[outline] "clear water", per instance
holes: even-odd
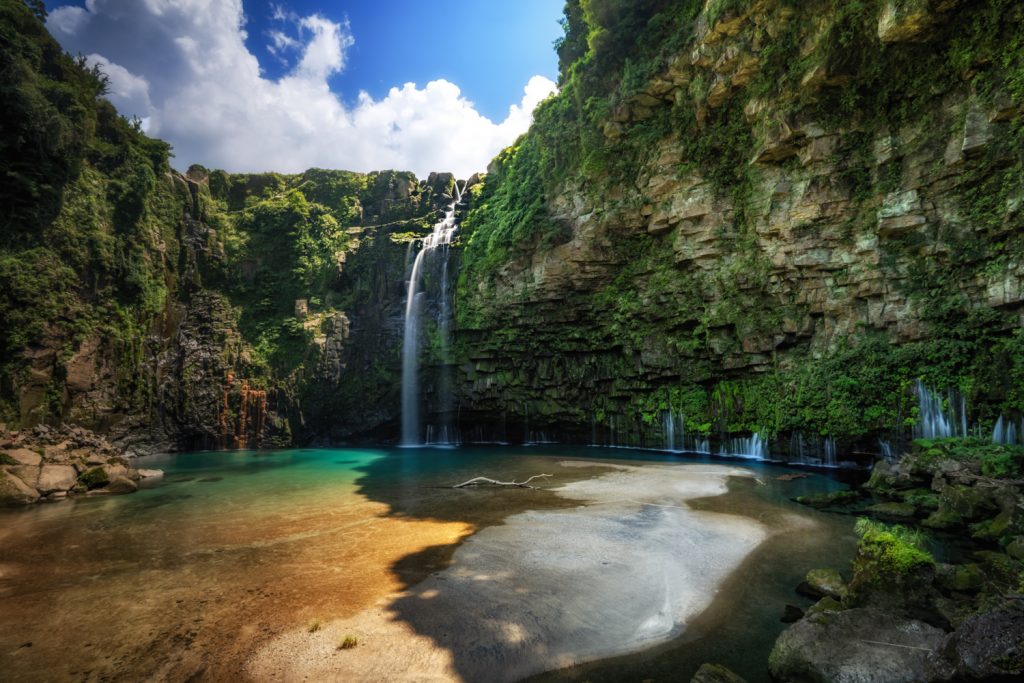
[[[575,457],[644,463],[705,462],[709,459],[616,450],[544,446],[531,448],[351,449],[186,454],[144,459],[138,466],[164,468],[165,479],[133,495],[86,499],[0,513],[0,669],[9,680],[188,678],[226,679],[240,676],[245,658],[275,635],[317,619],[346,618],[444,568],[464,537],[525,510],[555,509],[580,505],[543,490],[507,489],[452,493],[451,485],[481,474],[520,479],[555,470],[558,460]],[[780,534],[760,547],[727,582],[710,609],[680,639],[652,651],[545,675],[560,680],[612,680],[671,677],[686,680],[704,660],[728,664],[751,681],[767,680],[765,664],[771,644],[784,625],[778,621],[785,603],[807,605],[792,590],[809,568],[825,565],[845,569],[853,550],[852,519],[822,514],[793,504],[789,498],[842,485],[823,473],[786,483],[773,478],[789,470],[760,463],[740,462],[761,480],[736,480],[729,494],[699,501],[699,507],[753,517],[767,524],[793,514],[818,521],[814,533]],[[597,476],[583,468],[576,473],[557,472],[561,480]],[[411,624],[429,636],[430,623]]]

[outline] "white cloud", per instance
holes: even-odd
[[[354,107],[346,107],[329,88],[328,78],[344,69],[346,50],[355,43],[349,26],[317,15],[298,17],[275,5],[274,18],[297,25],[297,36],[268,34],[278,51],[291,49],[301,56],[289,74],[277,81],[262,77],[257,58],[246,49],[242,0],[88,0],[86,8],[64,7],[51,11],[47,26],[70,53],[85,53],[111,77],[111,99],[124,115],[138,115],[147,121],[149,133],[170,141],[175,149],[177,168],[197,163],[234,171],[300,171],[313,166],[364,171],[393,168],[411,170],[422,176],[433,170],[450,170],[463,177],[485,168],[491,158],[528,128],[534,106],[552,92],[556,85],[542,76],[532,78],[504,121],[494,122],[480,114],[455,84],[439,79],[420,87],[408,82],[378,101],[361,92]]]
[[[149,97],[149,85],[145,78],[137,76],[118,64],[111,62],[101,55],[91,54],[86,57],[86,61],[89,66],[98,66],[108,78],[108,99],[122,112],[130,112],[141,117],[145,116],[152,110],[152,104]]]

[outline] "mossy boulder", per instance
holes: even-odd
[[[104,487],[110,483],[110,479],[105,469],[101,465],[90,469],[80,475],[78,481],[82,485],[88,490],[92,490]]]
[[[808,572],[804,580],[798,588],[798,592],[807,596],[817,598],[829,597],[840,600],[847,594],[847,587],[838,571],[826,568],[827,569],[813,569]]]
[[[810,494],[797,497],[796,502],[810,507],[819,508],[835,507],[849,505],[856,502],[860,496],[859,492],[852,490],[839,490],[834,492]]]
[[[925,538],[919,533],[898,525],[890,526],[862,517],[855,527],[861,538],[853,564],[853,573],[845,603],[853,607],[875,607],[919,617],[931,617],[935,614],[932,602],[939,593],[931,586],[935,575],[935,560],[925,547]]]
[[[832,612],[844,610],[843,604],[838,600],[829,596],[827,596],[822,598],[816,603],[806,610],[805,616],[816,614],[823,612]]]
[[[935,668],[945,680],[1020,680],[1024,672],[1024,606],[1018,601],[1011,601],[985,613],[968,618],[945,640],[935,657]]]
[[[819,682],[846,681],[885,681],[889,683],[915,683],[928,680],[929,656],[943,641],[945,635],[942,630],[921,622],[876,609],[859,608],[834,612],[828,611],[809,615],[784,631],[776,641],[769,657],[769,669],[774,680],[781,681]]]
[[[942,590],[961,592],[976,592],[982,589],[985,579],[984,574],[976,563],[967,563],[958,565],[942,564],[936,565],[936,583]]]
[[[703,663],[689,683],[746,683],[745,679],[741,677],[726,667],[717,664],[707,663]]]
[[[866,513],[879,518],[889,520],[912,520],[917,514],[917,509],[912,503],[904,502],[883,502],[869,506],[865,511]]]

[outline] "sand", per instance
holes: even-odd
[[[691,509],[686,501],[726,493],[729,477],[751,476],[748,470],[716,465],[637,466],[567,461],[559,467],[601,467],[603,474],[553,489],[560,497],[580,503],[578,507],[523,512],[471,536],[456,551],[450,565],[407,590],[387,597],[354,615],[326,620],[321,630],[291,629],[260,647],[246,663],[245,672],[256,680],[439,681],[509,681],[582,662],[639,651],[677,637],[710,605],[723,582],[771,532],[766,525],[743,516]],[[345,636],[354,636],[360,644],[344,651],[337,646]]]

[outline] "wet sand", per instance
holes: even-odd
[[[560,473],[600,470],[599,476],[568,483],[553,490],[560,498],[578,502],[572,509],[527,511],[507,518],[505,524],[480,530],[456,551],[450,567],[354,616],[331,621],[322,632],[295,629],[264,646],[251,660],[246,670],[257,680],[400,680],[514,681],[537,673],[640,650],[671,640],[685,631],[688,623],[707,609],[720,586],[771,532],[765,525],[740,515],[694,510],[686,501],[725,494],[729,477],[750,477],[748,470],[716,465],[634,466],[587,462],[559,462]],[[348,651],[336,647],[348,635],[361,643]]]
[[[305,451],[177,456],[160,487],[124,497],[63,503],[15,513],[0,512],[0,670],[8,681],[101,680],[510,680],[536,673],[555,678],[620,680],[643,668],[645,658],[692,640],[702,652],[701,637],[722,632],[722,605],[746,610],[750,598],[715,591],[734,584],[756,559],[788,537],[795,549],[807,544],[804,535],[786,532],[812,518],[748,493],[754,485],[747,467],[570,461],[521,448],[404,454],[367,451]],[[551,490],[499,489],[453,490],[446,487],[479,474],[518,479],[541,472],[552,472]],[[347,634],[359,638],[358,647],[339,651],[338,645]]]

